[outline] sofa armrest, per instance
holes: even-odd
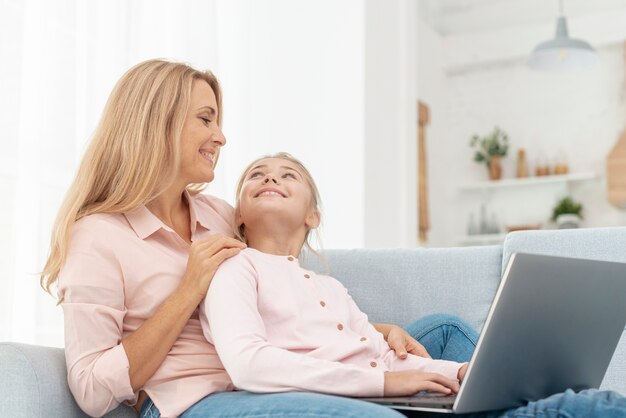
[[[570,257],[622,262],[626,262],[626,227],[608,227],[606,228],[588,228],[553,230],[519,231],[508,233],[503,244],[502,271],[506,268],[511,255],[516,252],[521,252]]]
[[[0,342],[0,417],[20,418],[47,417],[81,418],[88,417],[80,409],[76,403],[69,389],[66,378],[66,367],[63,349],[7,342]],[[128,406],[122,405],[105,416],[109,417],[136,417],[134,410]]]
[[[502,269],[504,271],[513,253],[520,252],[611,261],[626,263],[626,227],[606,227],[604,228],[589,228],[554,230],[524,231],[512,232],[507,235],[503,246]],[[626,328],[619,342],[600,389],[614,390],[626,395]]]

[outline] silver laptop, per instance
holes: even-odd
[[[603,378],[626,324],[626,263],[621,263],[518,253],[511,257],[496,294],[458,394],[453,397],[434,394],[420,394],[411,397],[363,398],[392,408],[447,413],[466,413],[507,409],[524,405],[570,388],[576,391],[588,388],[598,388]]]

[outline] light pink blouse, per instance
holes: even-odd
[[[379,332],[369,323],[366,315],[361,312],[342,284],[333,278],[302,268],[296,257],[270,255],[248,248],[222,264],[216,274],[204,302],[200,306],[200,318],[206,338],[214,343],[226,369],[238,388],[255,392],[310,391],[349,396],[382,396],[384,389],[384,372],[412,369],[439,373],[456,380],[460,363],[427,359],[412,355],[403,360],[396,356]]]
[[[67,259],[60,273],[58,283],[60,296],[64,297],[65,345],[69,386],[79,406],[91,416],[101,416],[124,402],[132,405],[136,402],[138,393],[134,393],[130,384],[128,359],[121,343],[122,339],[136,330],[178,286],[186,269],[190,246],[143,205],[130,213],[96,214],[80,219],[73,228]],[[203,336],[197,309],[160,367],[143,388],[152,399],[164,417],[177,416],[206,395],[216,391],[234,390],[233,386],[213,347]],[[192,196],[185,192],[190,206],[192,241],[217,233],[232,236],[233,208],[225,202],[216,198],[200,194]]]

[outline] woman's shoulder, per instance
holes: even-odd
[[[70,234],[70,248],[87,248],[94,245],[110,243],[117,241],[120,236],[126,235],[130,232],[130,228],[123,214],[121,213],[96,213],[81,218],[73,224]]]
[[[109,231],[111,227],[118,228],[126,224],[122,213],[95,213],[81,218],[74,223],[73,228],[74,231],[89,232],[94,232],[92,233]]]

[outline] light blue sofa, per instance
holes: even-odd
[[[529,231],[509,233],[502,246],[427,249],[333,250],[326,253],[327,267],[315,260],[304,261],[319,271],[328,271],[346,285],[362,310],[368,313],[372,322],[386,322],[406,325],[424,315],[441,312],[457,315],[478,329],[482,326],[499,282],[503,268],[513,252],[526,252],[559,255],[626,262],[626,228],[608,228],[550,231]],[[85,416],[75,404],[65,381],[65,363],[62,349],[0,342],[0,417],[59,417],[68,418]],[[626,334],[623,334],[601,388],[616,390],[626,395]],[[111,417],[136,417],[132,408],[121,406],[106,416]]]

